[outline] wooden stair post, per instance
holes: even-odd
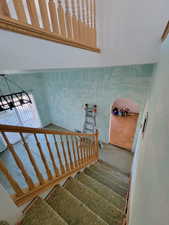
[[[36,27],[40,27],[39,21],[36,8],[35,1],[36,0],[26,0],[27,4],[30,17],[32,25]]]
[[[56,2],[53,0],[49,0],[49,8],[51,19],[52,24],[53,32],[58,34],[60,35],[59,25],[58,16],[58,12],[56,6]]]
[[[12,144],[10,143],[8,138],[6,134],[4,133],[6,132],[1,132],[4,139],[7,145],[8,149],[11,153],[15,161],[23,176],[29,188],[29,190],[35,189],[33,188],[35,187],[33,182],[31,178],[27,172],[22,161],[21,161],[19,157],[15,151],[15,150]]]
[[[1,0],[0,7],[0,16],[10,17],[9,18],[11,17],[7,2],[6,0]]]

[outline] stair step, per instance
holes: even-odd
[[[78,181],[78,180],[71,178],[69,178],[64,186],[66,189],[78,199],[81,201],[90,209],[105,221],[109,224],[114,225],[122,224],[122,212],[114,206],[101,196],[99,195],[91,189]]]
[[[108,225],[107,223],[93,212],[79,200],[75,197],[68,191],[64,188],[59,186],[56,186],[47,197],[46,200],[49,205],[62,217],[64,218],[66,222],[70,225]]]
[[[123,171],[112,165],[111,165],[108,163],[102,160],[100,160],[95,164],[98,164],[100,166],[105,168],[105,169],[110,171],[110,172],[114,171],[112,172],[115,173],[120,176],[127,178],[125,179],[129,178],[129,174],[128,173]]]
[[[46,203],[47,202],[41,199],[42,198],[37,198],[35,201],[27,211],[24,216],[23,221],[22,219],[21,225],[68,225],[50,206]]]
[[[115,179],[119,180],[127,186],[125,187],[129,187],[129,177],[115,170],[113,170],[109,168],[109,169],[102,165],[103,164],[99,165],[101,164],[97,162],[97,163],[94,164],[95,167],[109,174],[115,178]]]
[[[125,200],[118,194],[108,187],[101,183],[91,177],[87,175],[83,172],[81,173],[79,173],[76,177],[80,182],[89,187],[94,191],[110,202],[115,206],[121,210],[122,211],[124,210],[125,206]]]
[[[98,172],[99,173],[100,173],[111,180],[115,181],[113,182],[116,183],[123,187],[127,190],[128,190],[129,186],[129,179],[127,183],[124,181],[127,181],[122,179],[122,178],[116,176],[112,173],[111,173],[105,169],[100,166],[94,165],[93,164],[90,168],[90,169],[94,169],[93,170]]]
[[[125,198],[127,194],[127,190],[123,187],[115,183],[114,182],[113,180],[109,180],[109,178],[105,177],[103,174],[99,173],[98,172],[93,170],[94,169],[86,168],[84,171],[85,173],[98,181],[112,189],[112,190],[120,195]]]
[[[104,176],[107,180],[113,181],[113,183],[118,185],[119,186],[123,189],[127,191],[128,191],[129,185],[123,182],[115,177],[105,170],[102,169],[102,168],[95,165],[93,165],[89,167],[89,169],[99,174],[100,175]]]

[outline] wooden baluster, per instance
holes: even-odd
[[[90,162],[91,159],[91,137],[89,137],[88,142],[88,158]]]
[[[97,152],[98,148],[97,147],[98,136],[97,131],[95,135],[94,134],[93,143],[93,159],[96,160],[97,158],[98,153]]]
[[[90,16],[91,30],[91,42],[92,46],[95,46],[94,41],[95,43],[94,38],[94,19],[93,4],[93,0],[90,0],[90,14],[91,18]]]
[[[58,146],[55,135],[53,135],[55,144],[55,146],[57,154],[59,160],[61,173],[64,174],[65,174],[65,169],[63,165],[61,157]]]
[[[71,0],[72,14],[72,22],[73,34],[73,38],[76,42],[77,41],[79,40],[78,29],[78,22],[76,17],[75,2],[74,1],[76,0]]]
[[[66,139],[68,151],[69,161],[70,159],[70,168],[73,169],[74,169],[74,167],[73,163],[70,149],[69,140],[68,136],[66,134]]]
[[[80,151],[78,143],[78,141],[77,137],[75,137],[76,149],[77,152],[78,164],[80,168],[82,163],[80,155]]]
[[[0,16],[10,17],[9,18],[11,17],[7,2],[6,0],[1,0],[0,3]]]
[[[90,158],[92,161],[93,155],[93,137],[91,137],[90,146]]]
[[[76,169],[78,167],[76,154],[75,151],[74,137],[72,136],[71,135],[72,148],[74,158],[74,162]]]
[[[41,184],[41,185],[45,183],[45,181],[38,167],[34,158],[31,150],[24,137],[22,133],[20,133],[21,139],[25,148],[26,151],[28,155],[34,169],[40,184]]]
[[[53,29],[53,33],[54,32],[58,34],[60,34],[59,27],[59,23],[57,14],[56,5],[55,1],[53,0],[49,0],[49,1],[48,5],[49,3],[49,8],[51,19]]]
[[[65,14],[64,9],[63,9],[61,0],[58,0],[58,12],[59,22],[60,26],[61,34],[65,39],[66,37],[66,33],[65,18]]]
[[[89,137],[87,136],[85,137],[86,141],[85,146],[87,158],[87,162],[88,161],[90,160],[89,149]]]
[[[65,163],[66,171],[70,171],[67,159],[66,154],[66,153],[63,140],[61,134],[60,137],[62,148],[65,161]]]
[[[93,141],[93,159],[96,159],[96,136],[94,136]]]
[[[83,25],[81,21],[81,15],[80,4],[80,0],[76,0],[77,10],[77,26],[76,24],[77,28],[77,33],[78,31],[77,36],[78,34],[77,38],[78,36],[77,40],[79,40],[81,42],[83,38],[82,34],[83,36]]]
[[[95,145],[96,155],[96,159],[100,158],[99,157],[99,134],[98,130],[96,130],[96,134],[94,135],[96,135],[95,140]]]
[[[3,17],[4,15],[4,14],[1,4],[0,6],[0,17]]]
[[[83,165],[85,161],[84,157],[83,146],[83,137],[80,137],[80,149],[81,161]]]
[[[15,8],[18,19],[20,22],[27,23],[27,20],[23,4],[22,0],[13,0],[13,1]]]
[[[84,162],[87,163],[87,157],[86,144],[86,136],[84,136],[83,139],[83,150],[84,158]]]
[[[91,142],[91,158],[94,159],[94,138],[96,137],[92,137]]]
[[[71,4],[72,14],[72,26],[73,40],[76,41],[78,40],[78,29],[77,31],[78,27],[76,16],[75,3],[74,1],[76,0],[71,0]]]
[[[93,0],[90,0],[90,25],[92,29],[94,27],[93,22]]]
[[[90,28],[90,23],[89,10],[89,2],[90,1],[86,0],[86,12],[87,20],[87,24]]]
[[[48,166],[48,164],[44,154],[40,143],[38,139],[37,134],[34,134],[34,135],[38,149],[43,163],[45,167],[47,175],[49,180],[52,180],[53,179],[52,174]]]
[[[68,0],[65,0],[65,10],[66,14],[65,12],[66,20],[67,33],[67,37],[70,39],[73,39],[72,24],[72,16],[70,14],[70,10]]]
[[[45,137],[46,143],[49,153],[52,163],[55,173],[55,176],[58,177],[59,175],[59,171],[56,165],[56,164],[53,153],[52,152],[51,147],[47,136],[45,133]]]
[[[89,2],[90,1],[86,0],[86,8],[87,14],[86,12],[87,18],[87,44],[90,45],[91,45],[91,34],[90,23],[89,8]]]
[[[86,39],[87,33],[87,29],[86,20],[85,15],[86,17],[85,12],[85,0],[82,0],[82,17],[83,31],[83,41],[86,45],[86,40],[87,38]]]
[[[37,27],[41,26],[39,24],[39,21],[36,8],[35,1],[36,0],[26,0],[29,13],[32,25]]]
[[[9,141],[7,135],[3,132],[2,131],[2,135],[7,145],[8,149],[11,153],[15,161],[23,176],[29,188],[29,190],[31,190],[35,187],[33,182],[31,178],[28,174],[24,166],[24,165],[20,159],[15,151],[13,146]]]
[[[16,181],[11,175],[8,170],[3,163],[2,159],[1,161],[0,159],[0,170],[4,175],[7,179],[10,184],[13,188],[15,192],[17,197],[18,197],[24,194],[24,193],[19,185]]]
[[[44,28],[46,31],[50,31],[50,25],[48,13],[46,2],[46,0],[38,0],[39,4],[40,12],[41,12],[41,16]]]
[[[94,46],[95,48],[97,44],[96,41],[97,43],[96,34],[96,2],[97,1],[93,0],[93,10],[94,14],[93,17],[94,31],[93,30],[94,34]]]

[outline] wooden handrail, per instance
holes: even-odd
[[[98,131],[94,134],[89,134],[73,132],[67,132],[37,128],[24,127],[18,126],[4,125],[0,124],[0,132],[4,141],[5,141],[7,147],[15,162],[13,165],[16,165],[20,171],[22,175],[19,179],[24,179],[27,186],[26,189],[19,185],[17,181],[17,177],[11,175],[10,170],[8,172],[8,165],[6,165],[0,161],[0,170],[4,175],[15,192],[12,198],[13,198],[17,205],[21,205],[27,202],[40,193],[44,192],[49,188],[60,182],[67,177],[80,170],[98,159]],[[28,157],[23,159],[15,145],[10,143],[10,136],[7,135],[12,132],[20,136],[21,140],[21,143],[23,147],[22,151],[25,151]],[[29,137],[31,138],[31,143],[25,136],[26,133],[33,134]],[[34,174],[29,168],[33,168]],[[34,175],[36,176],[36,180],[33,179]],[[41,171],[43,167],[46,171]],[[11,165],[10,168],[16,170],[16,168],[11,168]],[[31,145],[34,143],[34,146]]]
[[[169,33],[169,20],[166,26],[162,36],[161,39],[163,41],[166,39]]]
[[[0,28],[27,35],[41,38],[47,40],[53,41],[64,44],[96,52],[100,52],[100,49],[97,48],[96,37],[96,19],[95,0],[37,0],[35,3],[35,0],[26,0],[26,4],[24,4],[23,0],[9,0],[13,2],[17,17],[16,19],[13,14],[9,12],[13,12],[10,8],[10,4],[5,0],[0,0]]]
[[[95,134],[90,134],[82,133],[67,131],[61,131],[51,130],[43,128],[34,128],[28,127],[16,126],[10,125],[0,124],[0,132],[19,132],[26,133],[31,134],[29,133],[36,134],[45,134],[62,135],[67,135],[83,137],[84,136],[95,136]]]

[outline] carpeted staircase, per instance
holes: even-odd
[[[23,225],[121,225],[124,217],[124,213],[127,193],[129,188],[129,180],[128,176],[115,168],[102,161],[100,161],[89,167],[87,167],[84,171],[77,174],[74,178],[69,177],[63,186],[58,185],[54,187],[52,191],[48,195],[45,199],[41,199],[40,197],[36,198],[27,209],[25,213],[24,217],[21,223]]]

